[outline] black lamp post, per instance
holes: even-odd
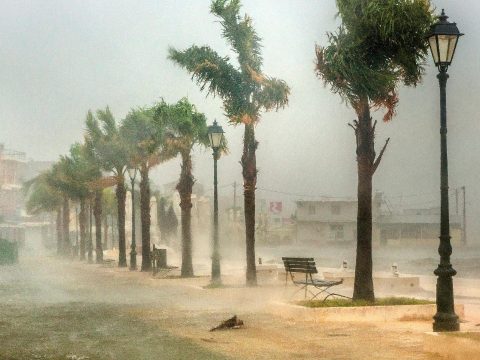
[[[218,219],[218,203],[217,180],[217,162],[219,155],[219,151],[223,141],[223,130],[221,126],[219,126],[215,119],[214,124],[208,127],[208,134],[211,146],[213,150],[214,168],[214,206],[213,229],[213,247],[212,258],[211,281],[212,285],[221,285],[220,257],[219,248]]]
[[[137,253],[136,252],[136,245],[135,222],[135,200],[134,189],[135,179],[137,171],[136,168],[129,168],[127,169],[131,183],[131,190],[132,212],[132,236],[130,258],[130,270],[137,270],[136,257]]]
[[[450,256],[452,252],[449,219],[448,186],[447,134],[446,113],[446,84],[448,77],[447,70],[452,61],[459,37],[463,35],[459,31],[455,23],[450,23],[443,9],[438,22],[432,26],[428,35],[428,39],[434,62],[440,72],[437,76],[440,86],[440,107],[441,161],[441,203],[440,244],[438,250],[440,257],[440,263],[434,273],[437,277],[436,296],[437,311],[434,317],[433,331],[459,331],[459,326],[458,316],[454,313],[454,303],[453,286],[452,277],[457,274],[450,262]]]

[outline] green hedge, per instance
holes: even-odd
[[[413,298],[399,297],[389,297],[385,298],[380,298],[375,300],[375,302],[371,302],[360,300],[355,301],[348,299],[327,299],[326,301],[318,300],[309,300],[299,301],[295,303],[306,307],[316,308],[319,307],[346,307],[369,306],[380,306],[403,305],[416,305],[433,304],[434,302],[426,300],[417,299]]]
[[[18,261],[18,247],[16,242],[11,242],[7,240],[3,239],[0,239],[0,265],[11,264],[17,263]]]

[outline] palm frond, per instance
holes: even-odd
[[[247,15],[242,18],[239,14],[241,5],[239,0],[214,0],[211,5],[211,12],[221,19],[220,23],[222,26],[222,34],[229,42],[233,51],[237,53],[239,62],[242,67],[250,67],[256,71],[260,72],[263,59],[261,55],[261,40],[253,27],[251,18]]]
[[[194,45],[183,51],[179,51],[172,48],[169,49],[169,58],[192,74],[192,79],[195,79],[202,91],[207,87],[209,94],[221,96],[221,98],[232,99],[241,97],[241,91],[239,91],[239,86],[242,82],[241,74],[229,63],[229,57],[221,57],[213,50],[209,46],[198,47]]]
[[[358,107],[362,98],[367,98],[371,107],[387,109],[384,120],[388,122],[394,115],[398,101],[397,87],[400,82],[408,86],[414,86],[420,81],[424,70],[424,63],[428,48],[425,36],[434,19],[429,0],[371,0],[367,1],[337,0],[337,5],[342,23],[336,33],[328,33],[328,44],[322,47],[316,46],[316,73],[326,84],[330,85],[332,92],[337,93],[354,108]]]
[[[262,83],[261,90],[255,94],[253,99],[255,103],[262,107],[267,111],[269,111],[273,109],[277,110],[285,107],[288,103],[288,97],[290,93],[290,89],[286,83],[286,82],[280,79],[272,78],[263,78]]]

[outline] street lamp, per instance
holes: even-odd
[[[447,134],[446,115],[446,84],[448,77],[447,70],[452,61],[459,37],[463,35],[459,31],[455,23],[449,23],[443,9],[438,22],[431,26],[430,31],[427,37],[430,47],[434,62],[440,72],[437,76],[440,86],[440,123],[441,127],[440,131],[441,137],[441,197],[440,244],[438,250],[440,257],[440,263],[434,273],[437,277],[436,297],[437,311],[434,317],[433,331],[459,331],[459,325],[458,317],[454,311],[454,303],[453,286],[452,277],[457,274],[450,262],[450,256],[452,253],[449,219],[448,186]]]
[[[135,204],[134,187],[137,170],[136,168],[128,168],[127,170],[129,177],[131,181],[131,190],[132,212],[132,239],[131,243],[130,262],[130,270],[137,270],[136,257],[137,253],[136,252],[136,245],[135,222]]]
[[[215,119],[214,124],[208,127],[208,133],[210,144],[213,150],[214,168],[214,207],[213,230],[213,247],[212,260],[211,279],[211,283],[215,285],[220,285],[221,283],[220,261],[219,246],[218,223],[218,203],[217,180],[217,163],[220,147],[222,145],[224,132],[221,126],[219,126]]]

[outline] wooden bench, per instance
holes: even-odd
[[[343,279],[331,281],[317,279],[313,278],[312,274],[318,274],[314,258],[295,257],[282,257],[286,273],[285,284],[287,284],[289,274],[293,283],[293,284],[301,288],[297,292],[304,290],[305,292],[305,298],[307,298],[307,292],[309,292],[312,296],[310,300],[312,300],[323,294],[326,296],[323,299],[324,302],[329,296],[337,296],[345,298],[350,298],[340,294],[329,292],[329,289],[334,286],[339,285],[343,283]],[[305,274],[305,278],[297,279],[294,273]],[[313,287],[317,291],[315,292],[309,289]]]

